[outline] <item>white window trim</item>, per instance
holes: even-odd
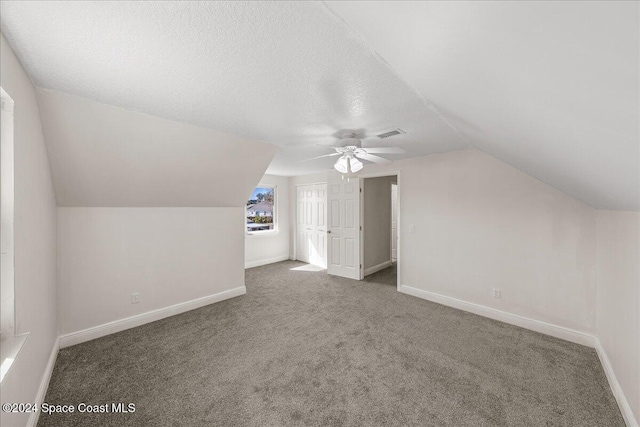
[[[13,160],[14,156],[13,101],[5,91],[0,87],[2,136],[0,150],[1,165],[0,170],[0,198],[2,202],[0,206],[0,220],[1,224],[0,231],[1,248],[0,273],[1,280],[0,297],[2,312],[0,320],[0,332],[3,339],[15,336],[15,299],[14,276],[14,166]]]
[[[0,320],[0,383],[2,382],[17,358],[30,333],[16,335],[15,291],[14,234],[14,144],[14,103],[12,98],[0,87],[2,136],[1,137],[0,156],[2,164],[0,170],[0,218],[0,235],[2,254],[0,260],[0,304],[2,313]]]
[[[278,220],[278,186],[276,185],[265,183],[260,183],[254,188],[272,188],[274,191],[273,223],[273,229],[269,230],[250,231],[246,231],[246,219],[247,215],[246,204],[245,205],[245,232],[247,236],[266,236],[275,235],[279,233]]]

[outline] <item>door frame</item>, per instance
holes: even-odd
[[[398,231],[398,214],[399,210],[398,197],[398,186],[397,182],[395,183],[391,183],[392,203],[392,218],[391,241],[391,247],[390,251],[392,263],[394,258],[393,255],[393,246],[394,242],[393,233],[393,214],[394,216],[393,207],[393,186],[396,185],[396,191],[395,196],[396,194],[395,209],[396,225],[395,229],[396,233],[396,256],[395,258],[397,262],[398,256],[398,244],[397,239],[399,234]]]
[[[303,186],[321,185],[324,184],[328,186],[328,180],[326,181],[322,181],[309,183],[305,183],[295,184],[293,187],[293,204],[292,202],[293,210],[293,215],[290,216],[293,218],[293,238],[289,240],[293,247],[292,256],[292,260],[298,260],[297,255],[297,249],[298,217],[297,203],[298,191],[298,187]],[[325,204],[326,206],[326,199]]]
[[[390,170],[388,171],[384,171],[360,174],[356,176],[361,179],[382,177],[393,176],[397,177],[397,238],[397,290],[399,291],[402,283],[401,278],[401,262],[402,258],[401,253],[402,242],[401,223],[402,219],[401,196],[401,170]],[[360,233],[360,244],[361,248],[360,253],[360,261],[364,266],[364,231]],[[364,221],[364,204],[363,202],[364,192],[360,192],[360,221],[362,225]],[[361,270],[362,279],[364,274],[363,270]]]

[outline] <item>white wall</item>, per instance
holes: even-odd
[[[37,94],[47,146],[50,150],[53,179],[58,197],[59,312],[63,346],[70,344],[68,334],[156,310],[166,313],[179,303],[184,308],[186,302],[244,286],[244,207],[248,196],[262,176],[276,149],[273,145],[213,130],[152,116],[63,93],[39,89]],[[140,292],[140,304],[130,304],[131,292]],[[135,325],[127,320],[117,325]]]
[[[595,214],[592,208],[572,197],[520,171],[476,150],[466,150],[399,161],[387,167],[365,166],[365,173],[399,170],[400,217],[401,221],[399,273],[403,285],[590,334],[595,333]],[[492,288],[502,289],[502,299],[492,298]],[[411,224],[415,225],[416,233],[409,233]]]
[[[363,181],[363,241],[364,269],[366,274],[367,270],[391,260],[391,186],[392,182],[396,182],[396,177],[386,176],[388,177],[366,178]]]
[[[640,212],[604,211],[597,211],[597,252],[598,256],[597,279],[597,336],[629,405],[635,415],[635,419],[640,421]]]
[[[266,185],[270,186],[277,185],[276,197],[277,232],[270,231],[256,234],[246,234],[245,243],[245,267],[248,268],[289,259],[290,207],[289,202],[290,198],[289,179],[288,177],[269,175],[264,175],[257,187]]]
[[[58,302],[60,332],[64,335],[147,312],[244,286],[243,245],[244,208],[58,208]],[[140,303],[130,303],[133,292],[140,292]]]
[[[29,337],[1,385],[2,402],[34,402],[48,361],[57,336],[56,301],[56,201],[34,88],[11,49],[2,35],[0,42],[0,84],[14,102],[15,225],[15,291],[16,333],[30,333]],[[26,425],[29,414],[9,414],[2,412],[0,416],[1,425]]]

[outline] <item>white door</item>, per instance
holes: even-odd
[[[326,184],[319,184],[315,185],[306,185],[297,187],[297,225],[296,258],[299,260],[326,268]]]
[[[397,184],[392,184],[391,189],[391,204],[392,202],[391,211],[392,220],[391,229],[391,238],[392,246],[391,250],[392,256],[392,261],[397,261],[397,214],[398,210],[397,201]]]
[[[313,201],[312,205],[314,210],[313,214],[314,232],[314,249],[311,254],[311,263],[326,268],[327,266],[327,184],[319,184],[314,186],[313,193]]]
[[[309,263],[309,258],[308,254],[309,248],[307,234],[307,213],[308,211],[306,203],[306,186],[299,186],[296,188],[297,192],[296,198],[297,204],[297,224],[296,259]]]
[[[360,255],[360,193],[361,180],[357,178],[343,179],[337,174],[330,174],[328,189],[328,226],[327,235],[328,273],[334,275],[358,280],[362,279],[362,269]]]

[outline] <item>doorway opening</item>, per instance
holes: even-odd
[[[367,280],[373,280],[379,283],[387,283],[397,287],[397,267],[399,254],[398,245],[399,206],[398,189],[398,178],[396,174],[387,176],[367,177],[363,178],[361,207],[363,276]]]

